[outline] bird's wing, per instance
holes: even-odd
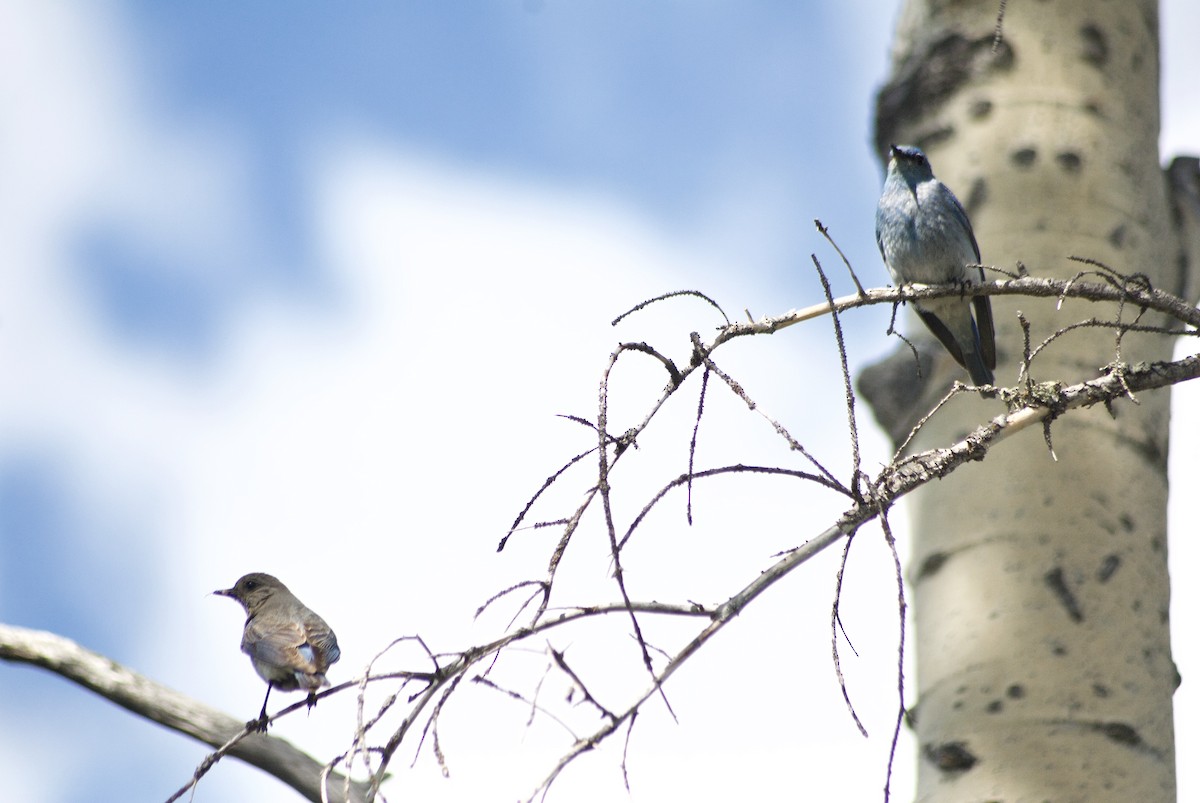
[[[947,189],[947,194],[952,210],[952,212],[957,221],[968,236],[975,258],[976,263],[980,262],[981,258],[981,254],[971,224],[964,208],[955,195]]]
[[[285,666],[309,674],[322,673],[325,667],[320,665],[303,627],[294,622],[287,622],[267,624],[256,618],[247,622],[242,642],[242,648],[256,663],[260,662],[275,666]]]
[[[314,617],[305,623],[305,632],[308,643],[314,647],[318,657],[316,661],[321,667],[319,671],[323,672],[331,665],[340,659],[340,649],[337,643],[336,636],[326,623],[318,617]]]
[[[973,300],[982,358],[988,368],[994,371],[996,364],[994,326],[991,309],[990,298],[986,296],[976,296]],[[963,206],[952,192],[948,192],[953,214],[969,239],[976,263],[981,262],[981,253],[970,222]],[[978,281],[983,282],[986,278],[981,267],[978,271]]]

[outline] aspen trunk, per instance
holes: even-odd
[[[912,496],[913,564],[907,569],[916,634],[917,700],[914,713],[920,748],[919,801],[1167,801],[1175,799],[1172,694],[1179,682],[1169,643],[1166,526],[1169,389],[1103,408],[1065,416],[1051,426],[1053,455],[1036,431],[1001,445],[986,460]],[[1126,274],[1144,273],[1154,286],[1177,292],[1182,285],[1164,178],[1158,159],[1158,21],[1154,0],[1008,3],[1002,45],[993,53],[996,1],[911,0],[899,16],[890,82],[880,92],[877,124],[879,153],[891,142],[925,148],[937,175],[960,196],[972,220],[985,264],[1065,278],[1092,268],[1067,257],[1090,257]],[[1065,334],[1032,361],[1033,381],[1077,382],[1098,375],[1109,362],[1171,358],[1172,338],[1159,334],[1128,334],[1118,344],[1114,329],[1089,327]],[[999,361],[996,383],[1016,386],[1023,345],[1017,310],[1030,321],[1034,348],[1059,327],[1088,318],[1133,322],[1139,310],[1075,302],[994,296]],[[913,448],[943,446],[1004,409],[1001,401],[960,398],[936,416]],[[968,379],[948,357],[922,348],[933,364],[906,421],[927,412],[952,379]],[[903,349],[910,370],[890,369],[892,398],[913,395],[912,359]],[[884,422],[895,436],[908,430],[895,416]]]

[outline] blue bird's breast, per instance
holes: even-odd
[[[973,236],[960,205],[947,188],[934,180],[917,185],[915,194],[908,186],[886,188],[877,211],[876,230],[879,246],[893,280],[899,283],[940,284],[961,281],[966,277],[965,265],[977,262]]]

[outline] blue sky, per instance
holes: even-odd
[[[699,303],[678,303],[613,330],[607,322],[634,303],[669,289],[704,289],[733,315],[778,313],[819,299],[808,253],[837,265],[810,223],[823,219],[868,283],[884,282],[870,230],[880,170],[868,148],[873,91],[884,74],[893,5],[866,0],[832,3],[447,2],[361,3],[351,9],[276,3],[69,3],[8,0],[0,9],[0,155],[0,234],[9,267],[0,272],[0,365],[11,380],[0,393],[0,620],[60,632],[225,711],[253,714],[262,688],[237,646],[241,614],[226,600],[205,595],[250,570],[274,571],[336,627],[344,650],[340,677],[349,677],[393,636],[417,631],[445,651],[491,636],[504,619],[470,622],[475,607],[499,588],[542,571],[548,544],[529,533],[497,557],[494,545],[530,493],[565,458],[590,444],[556,413],[592,414],[602,364],[617,340],[648,340],[685,359],[687,331],[711,332],[718,318]],[[809,789],[851,799],[878,794],[891,715],[893,632],[876,622],[894,599],[888,554],[866,543],[856,550],[846,613],[861,659],[847,667],[872,738],[863,742],[843,710],[826,649],[833,563],[821,560],[724,634],[713,653],[675,678],[676,727],[659,711],[638,725],[631,774],[636,800],[791,797],[799,754]],[[187,779],[205,752],[43,672],[2,664],[0,768],[16,800],[162,799]],[[696,528],[664,523],[660,543],[643,547],[642,597],[717,599],[825,525],[841,506],[821,495],[739,487],[701,498]],[[453,778],[444,781],[427,755],[395,782],[394,796],[454,801],[526,795],[561,746],[561,734],[524,729],[524,711],[477,694],[443,726]],[[768,412],[790,422],[820,456],[844,469],[845,434],[820,422],[841,420],[837,396],[797,404],[795,383],[838,386],[824,327],[797,328],[752,349],[734,343],[726,358]],[[1200,120],[1186,98],[1186,34],[1200,23],[1178,0],[1165,5],[1164,152],[1200,149]],[[278,783],[226,760],[203,781],[195,800],[293,800]],[[331,704],[276,730],[319,756],[343,749],[350,709]],[[562,778],[558,800],[608,800],[623,793],[613,751],[601,751]],[[715,399],[733,426],[709,436],[707,461],[762,453],[780,461],[771,434]],[[689,412],[629,468],[630,480],[676,474]],[[634,363],[621,371],[613,421],[633,420],[663,377]],[[859,314],[848,333],[855,366],[887,352],[885,311]],[[606,589],[602,544],[568,568],[579,589]],[[1183,654],[1179,721],[1200,721]],[[732,680],[759,663],[779,668],[751,688]],[[868,461],[886,458],[882,436],[866,432]],[[530,652],[511,671],[539,672],[546,658]],[[912,779],[907,752],[896,781],[903,797]]]
[[[822,198],[844,183],[858,184],[865,205],[877,173],[862,136],[847,150],[846,130],[865,131],[871,85],[882,62],[879,47],[872,63],[851,50],[827,51],[794,46],[798,31],[850,29],[852,19],[823,7],[801,11],[787,4],[721,5],[550,3],[525,11],[518,2],[490,2],[452,10],[436,3],[366,4],[353,13],[312,5],[280,13],[280,6],[134,4],[123,12],[130,65],[146,82],[144,102],[180,137],[203,131],[237,150],[238,170],[265,260],[241,258],[237,271],[196,264],[189,269],[162,270],[161,259],[179,260],[158,252],[116,221],[99,219],[79,235],[79,263],[100,312],[132,338],[154,339],[181,351],[213,349],[230,307],[261,291],[295,293],[322,287],[327,269],[314,256],[306,168],[349,129],[370,133],[413,152],[484,172],[498,172],[563,188],[605,194],[680,237],[709,228],[717,241],[759,239],[769,251],[754,259],[759,280],[782,289],[795,283],[794,254],[803,252],[812,216],[837,214]],[[824,83],[828,74],[857,75],[857,92]],[[743,217],[770,228],[770,236],[747,239]],[[811,152],[842,155],[840,159],[802,158]],[[166,203],[188,206],[186,192]]]

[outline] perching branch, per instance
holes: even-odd
[[[920,299],[979,295],[1078,298],[1101,302],[1122,302],[1163,313],[1185,325],[1200,329],[1200,309],[1171,294],[1135,283],[1115,284],[1110,280],[1105,282],[1066,280],[1043,277],[1024,276],[962,287],[909,284],[903,287],[865,290],[865,295],[845,296],[826,302],[751,322],[732,324],[723,328],[714,340],[713,349],[728,340],[749,335],[770,334],[798,323],[827,314],[833,308],[839,311],[878,304],[897,304]],[[1175,333],[1196,335],[1196,331]]]
[[[215,747],[234,742],[228,753],[275,776],[311,801],[320,802],[323,765],[282,739],[248,731],[245,723],[162,685],[64,637],[47,632],[0,624],[0,659],[42,667],[84,687],[144,718]],[[329,801],[342,801],[342,777],[331,776]],[[365,784],[351,783],[350,801],[365,801]]]

